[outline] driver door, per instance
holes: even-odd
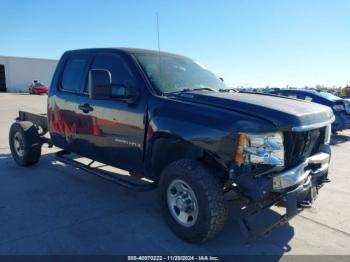
[[[135,103],[130,104],[126,100],[113,98],[104,100],[96,100],[90,99],[88,95],[82,96],[79,103],[82,107],[80,114],[87,116],[91,119],[90,131],[85,134],[86,141],[92,149],[90,157],[106,164],[125,169],[138,174],[142,173],[143,169],[143,149],[145,128],[144,119],[144,115],[146,111],[146,101],[141,89],[140,96]],[[113,93],[119,94],[120,85],[127,81],[131,81],[135,78],[134,74],[122,57],[117,54],[111,53],[102,53],[95,56],[90,69],[103,69],[107,70],[111,73]],[[84,107],[91,109],[83,111]]]

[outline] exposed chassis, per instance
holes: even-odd
[[[146,191],[154,189],[155,187],[153,183],[148,183],[138,179],[134,178],[127,177],[114,172],[105,171],[95,167],[92,167],[92,164],[96,161],[92,160],[89,164],[84,164],[78,161],[71,157],[69,158],[70,152],[63,150],[55,153],[55,158],[59,161],[72,166],[76,167],[89,173],[100,177],[111,182],[115,183],[133,190],[140,191]],[[33,123],[37,128],[41,139],[43,144],[46,143],[51,147],[54,146],[50,138],[44,136],[48,131],[48,120],[46,114],[36,114],[28,112],[23,111],[19,111],[19,115],[16,119],[16,121],[27,121]]]

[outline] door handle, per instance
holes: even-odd
[[[78,106],[79,110],[83,111],[85,113],[90,113],[88,112],[93,111],[93,107],[92,107],[88,104],[86,103]]]

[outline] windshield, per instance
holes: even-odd
[[[180,91],[187,90],[198,89],[218,91],[226,88],[225,84],[214,74],[199,64],[189,59],[178,57],[159,55],[139,55],[137,58],[142,67],[153,86],[163,93],[182,92]]]
[[[314,91],[315,93],[324,98],[330,100],[334,101],[335,100],[340,100],[341,98],[337,96],[327,92],[321,92],[323,91],[317,92],[319,91]]]

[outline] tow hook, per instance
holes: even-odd
[[[326,177],[321,180],[323,184],[324,183],[329,183],[332,181]]]
[[[297,204],[302,208],[311,208],[312,206],[312,202],[308,200],[305,200]]]

